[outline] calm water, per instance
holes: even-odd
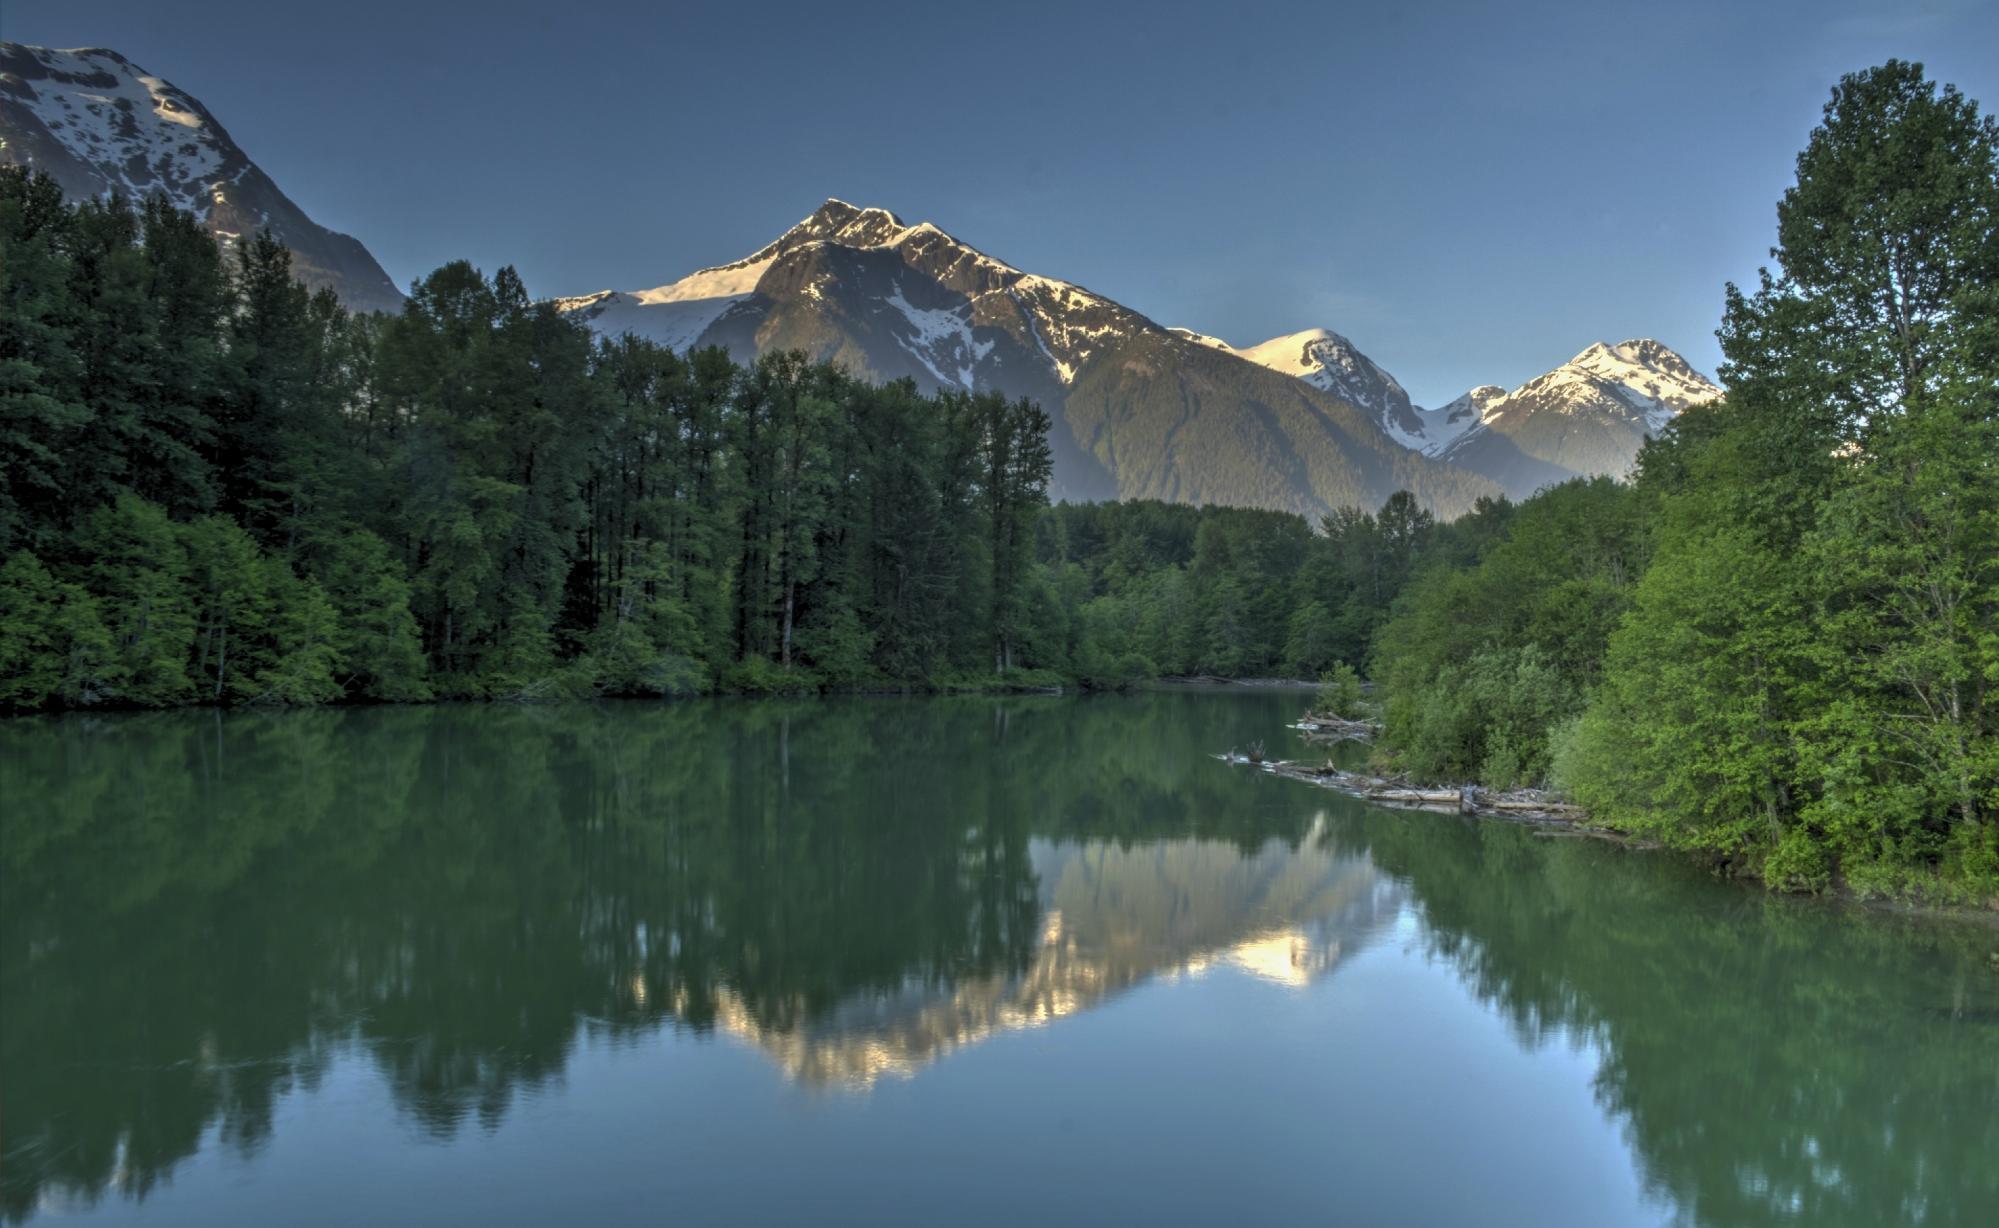
[[[1999,1220],[1999,932],[1908,922],[1742,892],[1661,858],[1497,824],[1387,812],[1217,763],[1207,753],[1281,733],[1297,695],[1177,692],[1104,699],[949,699],[390,710],[13,722],[0,729],[0,1216],[226,1225],[356,1222],[1349,1222],[1365,1224],[1986,1224]]]

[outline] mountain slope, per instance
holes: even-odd
[[[1491,388],[1475,390],[1467,398],[1483,395],[1477,424],[1435,452],[1438,457],[1491,478],[1516,498],[1573,476],[1627,475],[1644,440],[1689,406],[1721,395],[1722,390],[1661,342],[1637,338],[1613,346],[1599,341],[1566,363],[1499,397]]]
[[[889,211],[832,200],[753,255],[646,291],[596,293],[557,301],[562,309],[607,334],[638,333],[676,348],[723,344],[739,357],[797,348],[873,379],[910,378],[926,389],[991,390],[1036,400],[1051,414],[1057,498],[1147,497],[1271,507],[1317,515],[1342,505],[1375,506],[1403,487],[1447,516],[1496,489],[1490,482],[1409,451],[1352,399],[1358,388],[1315,386],[1153,321],[1081,286],[1023,272],[927,224],[907,225]]]
[[[1633,339],[1614,346],[1598,342],[1568,362],[1510,392],[1492,384],[1476,388],[1435,410],[1413,405],[1397,381],[1342,336],[1327,329],[1316,329],[1241,348],[1179,329],[1189,339],[1260,364],[1337,395],[1368,412],[1384,432],[1400,444],[1488,478],[1516,498],[1572,477],[1627,474],[1643,441],[1688,405],[1719,395],[1721,390],[1658,341]]]
[[[1425,440],[1425,425],[1419,410],[1396,379],[1357,349],[1347,338],[1329,329],[1318,328],[1275,338],[1240,350],[1220,340],[1182,330],[1172,330],[1188,338],[1304,382],[1329,393],[1368,413],[1379,427],[1400,445],[1420,450]]]
[[[331,287],[351,309],[399,311],[403,297],[361,242],[317,225],[256,166],[198,100],[111,51],[99,48],[60,50],[0,42],[0,164],[25,165],[52,175],[71,198],[95,198],[115,189],[135,201],[158,191],[174,205],[194,212],[225,245],[268,228],[292,249],[295,273],[310,287]]]

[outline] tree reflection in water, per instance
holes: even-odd
[[[1409,906],[1427,942],[1532,1045],[1557,1030],[1591,1036],[1603,1053],[1598,1096],[1624,1123],[1654,1189],[1700,1223],[1958,1221],[1999,1199],[1999,1035],[1988,931],[1868,918],[1732,890],[1657,858],[1448,818],[1375,815],[1343,799],[1221,768],[1206,753],[1276,728],[1295,700],[1161,693],[1126,699],[961,699],[397,709],[20,721],[0,725],[0,1107],[0,1209],[19,1219],[47,1196],[145,1195],[215,1129],[224,1146],[254,1152],[286,1093],[315,1086],[339,1053],[364,1050],[404,1112],[436,1135],[500,1123],[515,1097],[559,1077],[580,1036],[723,1030],[753,1043],[803,1083],[852,1087],[907,1074],[996,1030],[1044,1024],[1152,979],[1196,973],[1219,961],[1296,984],[1331,971]]]

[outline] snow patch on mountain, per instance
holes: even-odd
[[[709,327],[746,295],[645,303],[635,294],[606,290],[590,295],[552,300],[558,311],[587,323],[604,336],[621,336],[629,332],[680,352],[691,348]]]
[[[147,75],[114,52],[101,48],[59,49],[24,47],[18,49],[38,63],[43,74],[31,81],[9,72],[7,90],[13,101],[27,108],[71,154],[90,163],[126,196],[137,201],[154,192],[163,193],[174,206],[204,216],[222,189],[216,181],[228,170],[240,175],[246,161],[232,168],[228,138],[198,102],[158,76]]]
[[[992,340],[978,341],[965,314],[967,309],[926,309],[915,306],[906,299],[899,284],[886,301],[904,316],[913,329],[913,337],[895,336],[898,344],[922,363],[940,383],[957,385],[969,391],[974,389],[976,364],[985,359],[996,343]]]
[[[1681,356],[1654,339],[1634,339],[1615,344],[1596,342],[1564,364],[1504,393],[1493,387],[1478,388],[1451,403],[1469,424],[1429,452],[1440,459],[1462,463],[1481,447],[1482,436],[1493,432],[1518,442],[1540,436],[1534,458],[1578,472],[1620,472],[1615,458],[1576,449],[1581,444],[1545,442],[1550,438],[1570,440],[1621,434],[1635,442],[1658,434],[1682,411],[1722,395],[1722,389],[1690,366]],[[1551,419],[1589,427],[1580,434],[1565,429],[1550,437],[1546,429]]]
[[[1459,439],[1485,423],[1492,407],[1507,395],[1506,390],[1498,385],[1484,385],[1472,389],[1442,407],[1418,411],[1424,422],[1424,444],[1420,450],[1429,455],[1439,455]]]
[[[1404,447],[1420,451],[1430,444],[1426,420],[1396,379],[1359,350],[1349,339],[1330,329],[1316,328],[1282,336],[1249,347],[1237,348],[1217,339],[1187,330],[1173,330],[1194,342],[1223,350],[1246,360],[1300,380],[1340,398],[1368,413],[1390,438]]]
[[[1720,395],[1721,390],[1689,365],[1682,357],[1653,339],[1633,339],[1612,346],[1598,341],[1559,369],[1592,377],[1612,386],[1617,395],[1644,417],[1650,432],[1655,433],[1682,410]]]
[[[118,53],[98,48],[23,48],[47,73],[32,83],[13,75],[9,92],[75,155],[113,174],[115,186],[135,201],[160,191],[177,207],[205,217],[219,188],[214,181],[228,160],[228,138],[197,101],[156,76],[147,76]]]
[[[1184,328],[1171,327],[1167,331],[1184,339],[1206,347],[1219,350],[1240,357],[1240,353],[1234,346],[1219,338]]]
[[[1691,367],[1682,357],[1655,340],[1634,338],[1614,345],[1597,341],[1564,364],[1520,386],[1484,411],[1484,420],[1497,423],[1524,412],[1611,415],[1643,423],[1647,433],[1655,433],[1685,408],[1721,396],[1721,389]]]
[[[743,297],[753,293],[759,280],[776,258],[776,253],[761,254],[757,257],[726,266],[702,270],[673,283],[633,293],[632,298],[640,304],[650,304]]]

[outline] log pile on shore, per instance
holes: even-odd
[[[1332,713],[1308,713],[1290,727],[1301,735],[1306,741],[1325,744],[1346,741],[1371,741],[1379,729],[1379,724],[1373,721],[1348,719]]]
[[[1584,809],[1554,799],[1546,791],[1534,789],[1491,790],[1472,785],[1454,787],[1416,784],[1403,777],[1384,777],[1340,769],[1331,763],[1294,760],[1257,761],[1233,752],[1216,756],[1223,761],[1331,789],[1384,806],[1495,818],[1534,824],[1554,834],[1570,834],[1608,839],[1628,844],[1639,844],[1620,834],[1588,825]]]

